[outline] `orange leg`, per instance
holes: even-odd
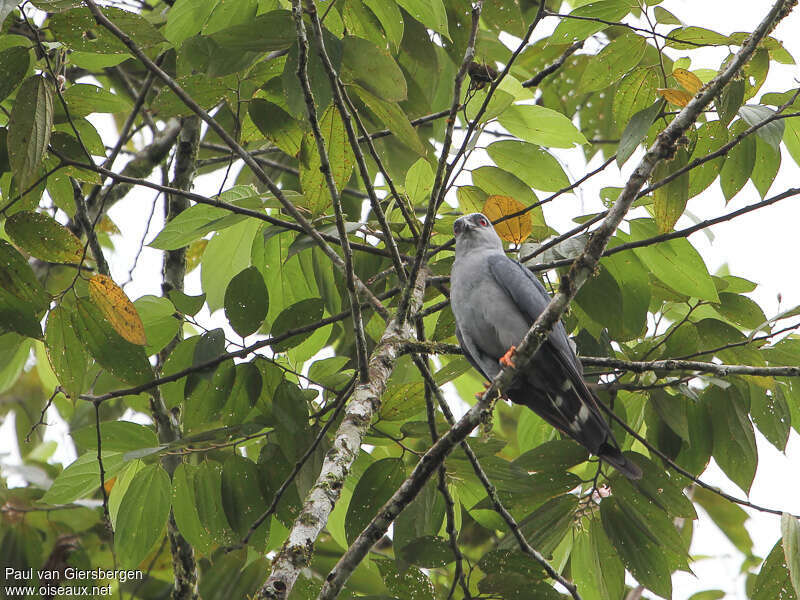
[[[490,382],[486,382],[484,381],[483,383],[484,391],[482,392],[475,393],[475,398],[479,400],[481,399],[490,386]]]
[[[505,367],[516,367],[513,360],[513,356],[516,350],[516,347],[512,345],[504,355],[500,358],[498,362]]]

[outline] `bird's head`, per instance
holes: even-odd
[[[460,217],[455,221],[453,227],[456,240],[456,255],[475,249],[492,249],[502,251],[502,243],[492,224],[486,216],[480,213],[474,213]]]

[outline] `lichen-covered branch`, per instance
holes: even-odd
[[[592,274],[609,240],[634,201],[638,192],[645,183],[659,161],[672,155],[677,141],[724,86],[749,59],[762,39],[790,10],[797,0],[778,0],[765,18],[748,38],[723,71],[705,86],[658,136],[633,173],[619,197],[563,280],[559,291],[523,338],[515,356],[516,367],[504,367],[494,379],[482,398],[441,438],[423,456],[408,477],[346,551],[328,577],[321,593],[322,597],[335,597],[357,565],[362,561],[374,543],[384,535],[389,526],[421,489],[455,445],[461,442],[479,423],[490,415],[493,403],[516,376],[518,370],[524,370],[580,288]],[[574,597],[578,594],[572,585],[567,588]]]
[[[414,332],[408,320],[401,322],[399,313],[387,326],[382,337],[369,359],[369,380],[357,386],[334,437],[331,448],[326,455],[318,478],[306,497],[300,514],[294,523],[286,541],[272,562],[272,569],[269,577],[259,592],[259,598],[284,600],[290,592],[301,570],[310,566],[314,543],[327,522],[329,516],[339,498],[343,484],[357,456],[364,436],[370,426],[371,420],[381,406],[381,398],[397,358],[400,354],[404,339],[414,337]],[[414,310],[421,304],[425,286],[425,270],[421,270],[415,283],[411,302]]]
[[[173,566],[173,579],[172,600],[191,600],[197,597],[197,569],[193,548],[179,531],[172,510],[170,512],[167,527]],[[182,120],[175,157],[175,167],[172,185],[177,189],[190,190],[194,178],[200,135],[200,121],[195,115]],[[160,443],[165,444],[181,438],[181,427],[163,402],[160,391],[157,387],[151,392],[150,403],[151,412],[156,423]],[[162,292],[165,297],[172,290],[183,291],[186,268],[185,248],[165,252],[162,274]],[[165,203],[165,221],[169,222],[189,207],[188,199],[180,195],[167,195]],[[182,337],[179,332],[158,355],[157,367],[159,371]],[[167,454],[162,459],[162,464],[170,477],[182,460],[180,456]]]

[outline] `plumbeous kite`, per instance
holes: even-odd
[[[456,335],[467,360],[490,381],[499,373],[501,366],[509,364],[515,348],[551,300],[543,285],[521,264],[505,255],[501,240],[487,217],[478,212],[458,218],[453,225],[456,239],[455,259],[451,274],[451,306],[456,320]],[[591,452],[629,478],[638,480],[642,474],[641,469],[622,455],[609,426],[600,413],[595,396],[583,380],[582,367],[571,347],[562,323],[558,322],[527,367],[505,392],[512,402],[527,406],[549,423],[584,446]]]

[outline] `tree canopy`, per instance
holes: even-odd
[[[0,574],[4,586],[77,585],[73,568],[125,598],[469,598],[609,600],[672,596],[672,575],[699,560],[689,552],[698,515],[713,521],[739,552],[751,600],[795,600],[800,592],[800,523],[797,516],[747,500],[758,465],[756,429],[781,452],[800,423],[800,307],[768,315],[749,295],[757,286],[730,267],[712,273],[690,235],[800,194],[773,185],[782,161],[800,163],[800,89],[767,89],[769,69],[796,62],[772,31],[797,2],[776,0],[751,31],[724,34],[659,0],[119,0],[30,0],[0,3],[0,412],[17,430],[0,481]],[[475,211],[488,215],[511,254],[542,278],[555,297],[518,349],[517,367],[506,367],[483,393],[482,380],[460,353],[448,296],[455,218]],[[561,318],[623,449],[645,473],[639,482],[621,477],[526,408],[500,400],[502,391]],[[752,509],[773,514],[783,533],[767,556],[758,556],[745,524]],[[718,189],[727,201],[744,194],[747,204],[685,227],[681,216]],[[712,459],[741,492],[725,493],[702,480]],[[601,180],[600,197],[587,213],[569,198]],[[708,46],[728,50],[719,65],[694,58]],[[142,253],[164,260],[160,272],[136,267]],[[557,228],[548,216],[556,205],[573,223]],[[47,429],[63,423],[69,436],[54,442]],[[695,600],[725,597],[699,584]]]

